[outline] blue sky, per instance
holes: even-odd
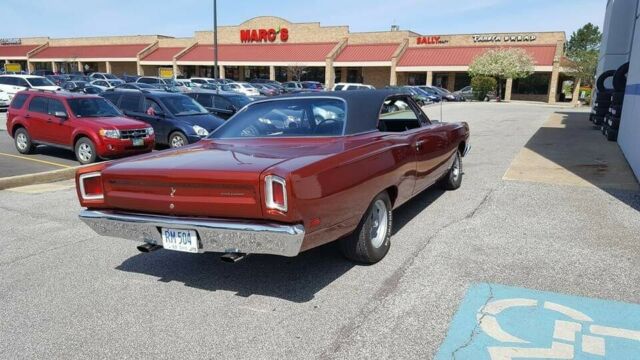
[[[286,0],[218,0],[218,20],[220,25],[236,25],[252,17],[263,15],[279,16],[294,22],[318,21],[323,25],[349,25],[352,31],[369,31],[388,30],[392,24],[423,34],[445,34],[491,32],[566,31],[568,37],[575,30],[589,21],[601,27],[607,0],[458,0],[454,1],[436,0],[324,0],[320,1]],[[35,36],[70,37],[112,35],[159,34],[181,37],[191,36],[194,31],[212,28],[212,0],[67,0],[54,2],[49,0],[2,0],[2,23],[0,37],[18,37]]]

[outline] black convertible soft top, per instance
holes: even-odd
[[[352,91],[343,91],[311,92],[286,95],[277,98],[277,99],[314,97],[337,98],[344,100],[347,105],[347,121],[345,131],[345,135],[355,134],[367,131],[375,130],[377,127],[381,109],[385,100],[391,96],[399,95],[407,95],[397,90],[354,90]]]

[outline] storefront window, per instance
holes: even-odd
[[[517,94],[546,95],[548,91],[550,77],[550,73],[534,73],[528,77],[520,79],[514,79],[512,87],[512,93]]]

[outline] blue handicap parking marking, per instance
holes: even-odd
[[[451,322],[447,336],[436,356],[437,360],[451,359],[496,360],[523,359],[618,359],[626,360],[640,359],[640,305],[596,299],[483,283],[470,287],[458,311]]]

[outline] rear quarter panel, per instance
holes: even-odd
[[[291,214],[289,220],[302,219],[307,233],[301,250],[306,250],[334,240],[353,232],[374,197],[388,187],[396,187],[394,205],[398,205],[410,198],[413,190],[415,173],[414,153],[405,136],[373,132],[368,134],[345,138],[343,151],[330,155],[317,158],[309,157],[296,158],[279,164],[264,173],[288,174]],[[319,219],[319,225],[313,225]]]

